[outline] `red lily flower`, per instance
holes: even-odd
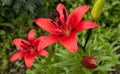
[[[89,7],[85,5],[84,6],[80,6],[73,11],[72,10],[71,14],[68,15],[67,11],[64,5],[60,3],[60,5],[59,3],[56,9],[56,12],[55,17],[56,15],[56,20],[52,19],[54,18],[49,19],[43,18],[39,18],[35,19],[36,24],[45,30],[51,33],[49,36],[45,36],[41,37],[41,41],[42,39],[44,43],[43,48],[51,44],[59,41],[61,44],[71,52],[76,52],[78,49],[78,47],[76,39],[76,33],[81,31],[84,30],[88,29],[97,28],[98,26],[97,24],[91,21],[87,20],[81,20],[85,13],[88,11]]]
[[[10,59],[11,63],[12,62],[18,59],[23,57],[25,61],[25,63],[28,68],[31,67],[34,60],[35,56],[48,56],[48,52],[47,51],[43,49],[39,49],[39,52],[38,50],[38,46],[41,46],[39,44],[40,40],[39,39],[35,39],[34,34],[35,34],[35,30],[33,29],[32,28],[28,34],[28,39],[27,37],[28,41],[25,40],[20,38],[15,38],[13,41],[13,42],[20,50],[20,51],[15,53]]]

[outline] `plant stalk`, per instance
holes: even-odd
[[[87,35],[85,43],[83,47],[84,48],[83,50],[85,53],[85,49],[89,39],[92,32],[92,29],[89,29]]]

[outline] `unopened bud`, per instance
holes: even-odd
[[[97,0],[95,3],[93,8],[91,12],[92,19],[95,20],[99,17],[102,11],[104,6],[105,0]]]
[[[85,67],[89,69],[95,69],[97,66],[97,60],[94,58],[90,56],[87,56],[83,58],[81,62],[81,64]]]

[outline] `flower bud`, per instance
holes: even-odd
[[[81,62],[81,64],[85,67],[89,69],[95,69],[97,66],[97,60],[94,58],[90,56],[87,56],[83,58]]]
[[[91,12],[92,19],[95,20],[99,17],[101,13],[104,6],[105,0],[97,0],[95,3],[93,8]]]

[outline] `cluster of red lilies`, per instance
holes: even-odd
[[[67,50],[73,53],[77,52],[78,48],[76,37],[77,32],[88,29],[97,28],[98,26],[97,24],[89,20],[82,20],[82,18],[87,11],[88,11],[89,7],[90,6],[85,6],[87,5],[77,7],[76,9],[69,14],[68,14],[66,9],[64,5],[60,3],[59,3],[56,8],[56,10],[54,15],[56,18],[51,17],[49,18],[38,18],[34,20],[37,25],[43,29],[51,33],[47,36],[40,36],[39,38],[35,38],[34,33],[35,35],[35,30],[33,29],[30,30],[27,37],[27,40],[26,40],[19,38],[15,38],[13,41],[13,42],[20,51],[15,53],[10,59],[11,63],[12,62],[20,58],[24,58],[25,62],[25,63],[28,68],[31,67],[34,60],[36,56],[47,56],[50,54],[43,48],[45,48],[50,45],[56,42],[60,42]]]

